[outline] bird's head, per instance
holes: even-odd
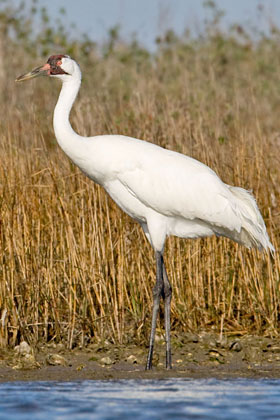
[[[75,78],[76,79],[81,80],[81,73],[78,64],[72,59],[66,55],[58,54],[60,55],[54,55],[50,56],[46,63],[42,66],[36,68],[29,72],[17,77],[16,82],[24,81],[41,75],[54,77],[59,78],[63,81],[68,81]]]

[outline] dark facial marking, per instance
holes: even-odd
[[[62,58],[66,58],[66,56],[61,54],[62,55],[54,55],[50,56],[47,62],[50,66],[50,75],[69,74],[66,72],[60,67]]]

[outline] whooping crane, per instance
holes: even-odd
[[[269,239],[264,222],[253,196],[246,190],[224,184],[212,169],[198,161],[185,155],[171,151],[145,141],[120,135],[106,135],[90,137],[79,136],[72,128],[69,121],[69,115],[81,84],[81,72],[78,64],[67,55],[52,55],[46,64],[18,77],[15,81],[23,81],[42,75],[59,78],[62,82],[62,88],[54,112],[53,122],[55,134],[59,145],[70,159],[91,179],[102,186],[123,211],[139,222],[155,252],[156,264],[156,281],[153,291],[153,311],[148,355],[146,369],[151,369],[155,334],[160,298],[164,299],[165,309],[166,368],[171,369],[170,316],[170,306],[172,291],[165,268],[163,257],[164,245],[167,236],[174,235],[183,238],[196,238],[214,235],[227,237],[249,248],[255,248],[273,251],[274,249]]]

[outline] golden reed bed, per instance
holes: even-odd
[[[279,249],[280,113],[280,46],[278,33],[274,38],[260,40],[258,44],[220,35],[194,42],[178,39],[161,43],[154,58],[139,47],[119,45],[101,57],[93,52],[76,58],[81,62],[84,78],[81,94],[72,113],[72,125],[82,135],[119,133],[144,139],[192,156],[210,166],[227,183],[253,190],[276,252],[274,259],[269,255],[247,250],[226,239],[214,238],[192,241],[171,238],[167,241],[165,261],[174,292],[172,304],[173,335],[182,331],[195,331],[209,329],[226,334],[256,333],[272,336],[279,335]],[[52,127],[52,113],[60,87],[59,83],[47,80],[17,87],[14,82],[15,76],[41,62],[43,57],[33,57],[19,49],[17,54],[7,44],[1,58],[0,186],[0,346],[14,345],[23,339],[34,345],[39,341],[64,341],[69,348],[95,341],[108,339],[114,342],[143,342],[148,337],[152,304],[152,287],[155,278],[153,252],[139,227],[117,208],[104,192],[76,169],[57,146]]]

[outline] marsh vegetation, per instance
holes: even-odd
[[[117,28],[112,28],[104,45],[97,45],[82,35],[74,39],[62,25],[62,20],[52,25],[45,10],[17,8],[2,1],[0,16],[0,88],[1,94],[0,155],[0,347],[14,346],[24,339],[34,346],[39,342],[62,341],[70,348],[108,339],[117,343],[145,343],[148,337],[152,304],[152,288],[155,277],[153,252],[140,227],[121,211],[99,187],[85,177],[67,158],[57,146],[52,127],[52,114],[61,84],[53,80],[38,80],[19,87],[13,82],[17,75],[45,62],[52,53],[69,53],[80,63],[83,73],[83,86],[71,115],[72,125],[81,135],[122,134],[147,140],[173,150],[187,154],[209,165],[227,183],[253,190],[275,249],[279,248],[280,150],[280,29],[273,26],[269,34],[253,34],[237,24],[225,33],[220,30],[218,10],[212,5],[213,21],[207,24],[202,35],[193,39],[188,33],[180,37],[171,31],[159,38],[156,53],[150,53],[135,40],[128,43],[120,39]],[[173,288],[172,317],[172,332],[208,330],[234,335],[253,333],[276,337],[279,333],[280,264],[278,251],[274,257],[245,249],[226,239],[214,237],[192,241],[169,238],[166,245],[165,262]],[[34,31],[34,19],[41,18],[41,31]]]

